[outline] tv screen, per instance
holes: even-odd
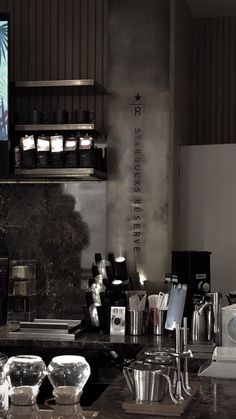
[[[9,22],[0,17],[0,141],[8,141],[8,30]]]

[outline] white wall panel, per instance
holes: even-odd
[[[180,147],[179,160],[180,175],[179,178],[179,249],[194,250],[206,250],[212,252],[211,259],[211,268],[212,290],[221,290],[224,295],[228,291],[236,289],[236,144],[222,145],[184,146]]]

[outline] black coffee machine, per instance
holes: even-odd
[[[210,292],[211,288],[210,263],[210,258],[211,252],[207,251],[198,251],[191,250],[187,251],[172,251],[172,275],[176,275],[178,279],[178,283],[184,284],[188,285],[187,293],[184,311],[184,317],[187,317],[188,321],[188,326],[190,329],[192,316],[194,305],[194,300],[198,299],[201,300],[205,294]]]

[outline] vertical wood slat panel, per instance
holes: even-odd
[[[107,44],[108,40],[106,35],[108,31],[108,0],[103,0],[103,10],[102,19],[103,39],[103,51],[102,72],[102,76],[101,83],[102,85],[107,86],[107,65],[108,63],[107,58],[108,60],[107,53]],[[101,100],[102,108],[101,122],[101,126],[105,127],[105,131],[106,129],[106,112],[107,98],[108,97],[104,96],[99,100]]]
[[[14,68],[12,68],[12,72],[13,80],[21,80],[21,64],[20,66],[21,60],[21,37],[19,36],[20,32],[21,24],[21,2],[15,0],[13,4],[14,16],[12,23],[14,29],[13,32],[13,40],[15,52],[14,57]],[[21,120],[25,121],[25,115],[23,115],[22,108],[22,102],[25,98],[23,96],[24,92],[19,92],[14,101],[16,111],[18,112],[18,117],[21,122]],[[11,49],[11,44],[10,47]]]
[[[23,23],[21,31],[18,36],[22,37],[21,38],[21,51],[22,53],[24,49],[24,53],[27,57],[29,54],[29,34],[28,17],[28,13],[29,1],[27,0],[22,0],[21,15],[21,20]],[[29,67],[27,61],[21,59],[21,74],[23,79],[27,80],[29,77],[28,71]]]
[[[199,21],[199,33],[198,40],[199,44],[198,55],[199,64],[198,73],[198,128],[199,138],[197,139],[200,144],[203,140],[204,134],[204,90],[205,82],[204,75],[205,77],[204,48],[204,20]]]
[[[2,0],[0,3],[0,12],[3,13],[7,11],[7,4],[6,0]]]
[[[95,72],[95,53],[96,31],[96,19],[95,12],[96,4],[96,0],[88,0],[88,47],[87,45],[88,53],[88,78],[93,78],[93,76]],[[88,95],[88,110],[94,112],[95,108],[95,99],[92,95]]]
[[[236,123],[235,119],[236,103],[236,19],[232,17],[227,18],[204,19],[197,19],[195,36],[193,68],[194,76],[194,103],[193,108],[194,112],[193,137],[193,143],[197,144],[220,143],[236,142]]]
[[[81,0],[81,30],[80,45],[81,51],[80,68],[81,78],[88,78],[88,1],[86,0]],[[80,105],[82,109],[87,109],[88,107],[88,99],[87,95],[85,95],[80,97]]]
[[[50,79],[50,54],[51,50],[49,41],[51,36],[51,12],[50,1],[44,1],[43,6],[43,14],[44,18],[43,25],[43,64],[43,79]],[[50,107],[50,94],[49,89],[45,89],[43,93],[43,111],[47,114],[49,113]]]
[[[193,71],[193,88],[192,95],[193,101],[192,105],[193,115],[193,126],[192,139],[191,137],[190,142],[191,144],[195,144],[197,143],[198,135],[198,73],[197,71]],[[198,28],[196,18],[193,22],[193,69],[199,68],[198,67],[198,47],[197,49],[198,44],[197,40],[198,34]]]
[[[0,11],[10,11],[12,24],[11,31],[11,80],[24,80],[93,78],[102,83],[104,72],[104,47],[106,39],[105,19],[103,15],[104,5],[108,0],[1,0],[0,5]],[[60,88],[58,89],[42,89],[18,90],[14,101],[17,109],[25,113],[29,110],[37,109],[46,111],[60,109],[58,108],[70,110],[80,108],[94,110],[96,105],[98,111],[97,120],[98,124],[102,129],[103,114],[102,109],[103,97],[86,94],[86,90],[82,93],[80,89]]]
[[[73,4],[73,0],[64,0],[66,1],[65,8],[65,78],[68,79],[72,79],[72,73],[73,75],[72,67],[73,45],[73,38],[72,40],[73,33],[72,20]],[[65,93],[65,109],[71,113],[72,109],[72,94],[73,90],[72,88],[68,88]]]
[[[43,75],[43,61],[44,57],[43,42],[43,30],[44,26],[43,21],[43,2],[40,0],[36,0],[35,26],[35,37],[36,35],[35,44],[35,49],[36,53],[35,58],[36,71],[35,69],[36,79],[39,79],[38,80],[42,79]],[[43,111],[43,93],[44,95],[43,89],[39,88],[40,89],[35,89],[36,101],[35,99],[36,109],[42,111]]]
[[[35,25],[36,19],[36,0],[30,0],[29,3],[29,19],[28,23],[29,31],[29,55],[28,59],[29,75],[29,80],[35,80],[36,78],[36,53],[35,55],[36,47]],[[35,94],[31,93],[29,95],[28,101],[29,105],[29,109],[34,109],[36,106]]]
[[[230,48],[229,27],[229,23],[230,19],[228,18],[224,18],[223,23],[223,119],[222,124],[223,122],[223,142],[225,143],[229,142],[229,83],[228,85],[230,72],[229,71],[229,61],[230,63],[229,56]]]
[[[230,94],[229,101],[229,140],[230,142],[234,141],[235,137],[235,132],[236,132],[235,128],[236,124],[235,112],[236,108],[235,107],[236,102],[235,99],[236,92],[235,73],[236,63],[235,59],[236,55],[235,53],[236,47],[236,18],[234,18],[230,20],[230,60],[229,67],[230,65],[229,85],[229,96]]]
[[[209,117],[210,123],[210,136],[209,141],[210,143],[214,143],[216,138],[216,99],[217,79],[216,75],[217,55],[217,23],[215,19],[212,19],[210,23],[211,28],[210,32],[211,36],[210,41],[210,63],[211,67],[210,74],[211,79],[210,100],[210,113]]]
[[[24,50],[25,57],[29,55],[29,46],[28,39],[29,35],[28,18],[28,0],[22,0],[21,3],[21,19],[22,25],[21,30],[18,35],[20,37],[21,47],[20,51],[22,56]],[[27,60],[20,59],[21,72],[21,76],[22,78],[27,80],[29,76],[29,70],[28,72],[29,67],[27,63]],[[21,105],[21,109],[24,114],[26,119],[28,116],[29,108],[28,103],[28,99],[27,101],[23,100]]]
[[[204,55],[204,63],[205,61],[204,70],[204,80],[205,78],[204,87],[204,99],[203,97],[204,104],[204,108],[203,127],[204,125],[203,141],[209,140],[210,141],[211,140],[210,127],[210,98],[211,82],[210,71],[211,67],[210,58],[210,40],[211,42],[209,19],[205,19],[204,24],[204,36],[205,40]]]
[[[72,74],[74,79],[79,79],[81,78],[80,71],[81,51],[80,44],[81,35],[80,37],[81,31],[81,14],[80,12],[81,8],[81,4],[80,0],[74,0],[73,3],[73,55],[72,60],[73,58],[72,66],[73,74]],[[73,109],[75,110],[80,108],[80,96],[77,89],[73,89]]]
[[[14,6],[14,1],[16,0],[8,0],[6,9],[7,13],[10,13],[10,40],[11,40],[9,53],[10,59],[10,74],[12,74],[12,69],[14,68],[15,64],[15,46],[13,42],[12,42],[14,34],[14,23],[13,25],[14,19],[14,12],[13,14]]]
[[[217,37],[217,47],[218,51],[217,58],[217,92],[216,105],[217,109],[216,116],[216,143],[221,143],[223,139],[223,83],[223,18],[218,18]]]
[[[58,77],[57,70],[58,72],[58,43],[57,30],[58,22],[57,24],[58,18],[58,5],[57,0],[50,0],[50,11],[51,17],[50,26],[51,26],[49,42],[50,42],[50,79],[57,79]],[[58,108],[58,99],[54,89],[53,90],[53,94],[50,95],[50,107],[51,111]]]
[[[66,0],[58,0],[58,16],[57,25],[58,47],[58,57],[57,55],[58,60],[57,64],[58,68],[58,79],[65,79],[66,61],[65,53],[66,47],[66,29],[65,25],[66,5]],[[59,89],[58,102],[58,109],[64,110],[65,108],[65,91],[64,87]]]
[[[103,24],[102,20],[103,14],[103,0],[97,0],[96,3],[96,23],[97,21],[96,30],[96,40],[95,49],[96,53],[95,58],[96,56],[96,61],[95,70],[96,78],[101,84],[103,76],[102,72],[103,52]],[[96,120],[99,121],[102,119],[103,109],[103,102],[101,98],[100,97],[96,97],[96,102],[95,106],[96,114]]]

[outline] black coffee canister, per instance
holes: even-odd
[[[41,111],[34,109],[34,110],[29,112],[28,116],[28,120],[29,124],[42,124],[43,120],[43,115]]]
[[[64,110],[55,110],[57,111],[53,111],[53,123],[58,124],[67,124],[68,122],[68,112]]]
[[[89,111],[90,110],[75,110],[74,113],[73,122],[77,124],[87,124],[91,122],[94,118],[94,113]]]
[[[92,148],[90,149],[80,149],[78,153],[78,167],[83,168],[93,168],[94,166],[94,149]]]

